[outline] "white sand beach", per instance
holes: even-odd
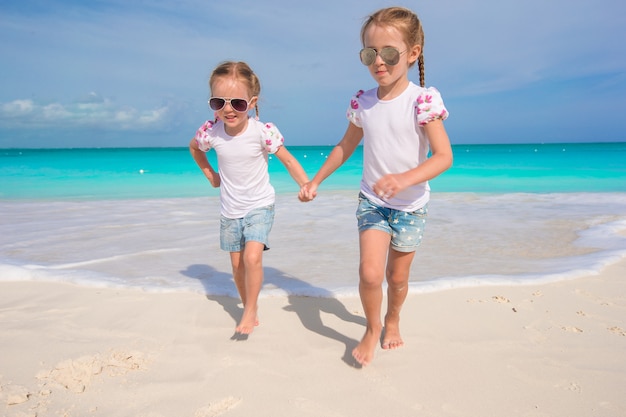
[[[594,276],[548,284],[461,288],[409,296],[401,317],[405,347],[394,351],[378,350],[371,366],[356,368],[349,354],[363,334],[364,319],[358,298],[263,297],[260,302],[261,324],[247,340],[231,340],[240,309],[235,299],[187,293],[152,293],[139,290],[83,287],[67,283],[35,282],[0,282],[0,416],[135,416],[139,417],[280,416],[439,416],[480,417],[493,416],[616,417],[626,415],[626,267],[625,259]]]

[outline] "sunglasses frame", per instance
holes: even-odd
[[[383,61],[386,65],[394,66],[398,64],[401,55],[408,50],[400,51],[394,47],[387,46],[380,49],[380,51],[374,48],[367,47],[360,50],[359,55],[361,61],[364,65],[368,66],[373,64],[376,60],[376,56],[380,56]],[[391,57],[387,56],[389,51],[393,51],[395,55]],[[372,54],[370,51],[373,51],[373,56]]]
[[[231,108],[237,112],[241,113],[245,113],[249,110],[250,106],[250,101],[246,100],[242,98],[233,98],[217,97],[215,96],[210,98],[208,101],[209,107],[214,111],[219,111],[223,109],[227,102],[231,107]],[[246,105],[245,109],[241,110],[235,107],[239,106],[232,104],[235,100],[239,101],[243,101]],[[223,101],[222,105],[218,108],[214,108],[211,104],[211,100],[217,100],[215,99]]]

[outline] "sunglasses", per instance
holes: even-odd
[[[393,66],[399,63],[400,55],[407,50],[401,52],[397,49],[393,47],[385,47],[378,51],[373,48],[363,48],[360,52],[360,60],[364,65],[368,66],[374,63],[378,54],[385,64]]]
[[[208,102],[211,109],[215,111],[222,110],[228,102],[235,111],[243,113],[247,111],[249,106],[249,102],[244,99],[238,98],[229,98],[215,97],[211,97]]]

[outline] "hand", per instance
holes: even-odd
[[[313,200],[317,195],[317,186],[312,183],[313,182],[309,182],[304,184],[303,184],[298,195],[299,200],[302,202],[308,202]]]
[[[403,189],[406,188],[401,184],[399,175],[395,174],[387,174],[381,178],[375,183],[373,187],[373,191],[377,194],[379,198],[386,200],[394,196]]]

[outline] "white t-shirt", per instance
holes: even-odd
[[[225,133],[223,121],[207,122],[197,131],[196,138],[200,150],[206,152],[213,148],[216,152],[218,160],[218,169],[221,181],[220,190],[221,214],[229,219],[243,218],[250,210],[274,204],[275,200],[275,192],[270,180],[268,169],[268,154],[273,154],[283,145],[284,139],[275,125],[271,123],[264,123],[249,117],[247,129],[240,135],[233,137]]]
[[[385,101],[377,99],[377,88],[366,91],[359,91],[352,99],[346,115],[350,122],[363,129],[363,173],[361,183],[361,192],[376,205],[408,212],[412,212],[424,206],[430,199],[430,188],[427,181],[410,187],[398,193],[393,197],[383,200],[373,192],[373,186],[383,175],[405,172],[418,166],[428,158],[429,142],[423,127],[427,123],[436,119],[446,119],[448,114],[440,94],[434,87],[424,88],[410,82],[406,90],[394,99]]]

